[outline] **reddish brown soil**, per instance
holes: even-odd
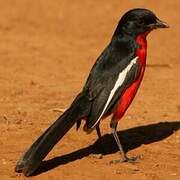
[[[16,162],[22,154],[35,139],[61,114],[52,110],[59,108],[65,109],[80,90],[87,77],[88,73],[97,57],[108,43],[121,15],[130,8],[139,7],[145,7],[153,10],[160,17],[169,23],[171,28],[151,33],[148,38],[148,65],[142,85],[135,100],[118,127],[119,133],[122,137],[124,146],[129,155],[141,154],[142,158],[135,164],[123,163],[109,166],[109,161],[119,157],[114,141],[110,135],[109,118],[101,124],[105,149],[100,152],[96,132],[86,135],[81,128],[77,133],[74,127],[53,150],[48,156],[36,175],[30,178],[37,180],[73,179],[122,180],[127,179],[180,180],[180,130],[180,82],[180,22],[180,1],[160,0],[144,1],[118,0],[108,1],[92,1],[88,0],[82,1],[52,0],[9,0],[1,1],[0,6],[0,104],[0,180],[15,179],[27,179],[23,175],[13,172]],[[91,157],[93,153],[103,153],[103,159]]]

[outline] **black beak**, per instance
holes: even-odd
[[[169,28],[169,25],[166,23],[158,19],[157,18],[156,23],[151,24],[150,26],[152,29],[163,28]]]

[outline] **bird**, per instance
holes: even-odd
[[[41,164],[42,161],[63,136],[76,124],[78,130],[83,119],[85,121],[84,130],[89,133],[96,129],[98,136],[101,140],[100,121],[111,115],[110,127],[117,146],[121,155],[119,159],[111,161],[115,163],[120,162],[133,162],[137,160],[139,156],[133,157],[128,157],[126,153],[124,152],[123,147],[117,133],[117,125],[119,121],[123,116],[133,100],[142,81],[146,66],[147,46],[147,35],[155,29],[162,28],[169,28],[168,24],[161,20],[150,10],[142,8],[137,8],[127,11],[120,19],[109,43],[97,59],[91,70],[83,88],[73,101],[69,108],[44,132],[29,148],[20,158],[16,165],[15,170],[17,172],[21,172],[26,176],[31,176],[38,168]]]

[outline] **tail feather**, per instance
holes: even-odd
[[[68,131],[74,125],[76,121],[82,118],[87,116],[90,110],[90,102],[87,96],[81,93],[77,97],[72,104],[69,109],[65,112],[47,129],[30,147],[20,159],[17,163],[15,170],[17,172],[23,171],[21,172],[23,172],[25,176],[29,176],[40,166],[41,162],[51,150],[57,143]]]

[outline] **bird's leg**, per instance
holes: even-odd
[[[96,126],[96,130],[99,140],[101,141],[102,136],[101,135],[100,127],[99,126],[99,122]]]
[[[109,163],[113,163],[126,162],[134,162],[139,158],[138,156],[134,157],[128,157],[124,151],[119,138],[116,130],[117,124],[118,123],[112,120],[111,123],[112,133],[115,140],[119,149],[119,151],[122,157],[120,157],[122,158],[117,160],[113,160]]]
[[[99,122],[96,126],[96,130],[98,137],[100,144],[99,142],[100,146],[100,149],[104,149],[104,146],[102,141],[102,137],[100,129],[100,125],[99,127],[100,123]]]
[[[96,126],[96,130],[100,144],[99,142],[100,147],[99,145],[98,148],[99,149],[103,149],[103,146],[101,133],[99,125],[99,122]],[[98,153],[100,154],[93,154],[90,156],[94,158],[101,159],[103,157],[102,153]]]

